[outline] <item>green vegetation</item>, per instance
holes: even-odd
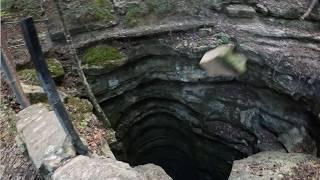
[[[113,9],[112,4],[109,0],[82,0],[80,1],[73,1],[67,2],[67,6],[70,7],[64,11],[66,15],[66,19],[69,20],[73,20],[74,22],[81,23],[89,23],[93,21],[99,21],[97,20],[108,22],[112,21],[115,19],[112,13]]]
[[[132,4],[128,6],[127,12],[125,18],[125,22],[127,26],[132,27],[142,24],[146,19],[145,16],[149,16],[153,17],[162,18],[163,15],[165,15],[169,14],[174,11],[176,5],[168,0],[147,0],[138,4]]]
[[[37,78],[37,74],[35,69],[31,68],[23,68],[17,71],[17,75],[19,79],[28,83],[28,84],[35,85],[39,85],[39,82]],[[47,59],[48,68],[51,75],[54,80],[59,81],[59,79],[63,77],[65,73],[63,68],[59,61],[53,58],[48,58],[50,59]]]
[[[8,12],[5,10],[1,10],[0,12],[0,16],[1,18],[9,16],[9,12]]]
[[[33,69],[25,68],[27,69],[22,69],[18,71],[17,70],[17,75],[20,80],[27,82],[32,85],[39,85],[39,83],[37,77],[36,71],[37,70]]]
[[[111,68],[116,67],[123,64],[125,62],[124,61],[119,51],[116,49],[112,47],[103,47],[99,46],[101,47],[96,47],[90,48],[86,51],[85,51],[83,63],[88,65],[91,66],[100,66],[104,68]]]
[[[1,17],[3,17],[3,11],[7,13],[5,14],[8,15],[8,13],[18,13],[24,16],[32,16],[35,18],[37,18],[41,16],[41,9],[39,1],[35,0],[1,0]]]
[[[48,58],[50,59],[47,59],[48,68],[50,73],[51,73],[52,77],[55,78],[63,77],[65,73],[63,68],[59,61],[53,58]]]
[[[246,64],[247,58],[243,55],[238,53],[230,52],[225,56],[225,57],[224,61],[226,65],[238,73],[242,74],[242,73],[246,72],[247,68],[246,69]]]
[[[93,107],[89,101],[88,100],[84,100],[77,97],[67,97],[66,100],[67,105],[73,109],[73,110],[83,112],[81,113],[92,112],[93,108]]]
[[[215,35],[215,36],[217,39],[218,46],[219,45],[227,44],[231,41],[231,37],[227,34],[223,32],[221,32]]]
[[[8,102],[1,102],[0,110],[1,130],[0,137],[1,145],[4,146],[8,143],[9,144],[11,144],[10,141],[14,140],[17,131],[16,126],[16,122],[17,118],[15,113],[11,107],[9,106]]]
[[[133,27],[138,25],[142,19],[146,14],[146,12],[142,10],[144,9],[139,6],[140,5],[135,4],[130,6],[129,5],[125,18],[125,22],[129,27]]]
[[[112,14],[112,3],[108,0],[95,0],[93,6],[96,17],[100,20],[105,20],[110,21],[114,19],[114,16]]]
[[[71,119],[75,124],[75,126],[81,129],[85,128],[90,120],[93,107],[89,101],[84,99],[81,99],[77,97],[67,97],[66,102],[66,106],[68,110],[70,113]]]
[[[172,1],[168,0],[147,0],[145,1],[147,5],[150,9],[150,11],[156,14],[157,15],[167,14],[173,11],[174,11],[175,7],[173,2],[172,4]]]

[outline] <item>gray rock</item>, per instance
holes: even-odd
[[[34,85],[30,85],[22,83],[21,84],[22,88],[24,93],[27,97],[31,103],[32,104],[39,103],[43,102],[42,103],[48,102],[47,96],[42,87]],[[63,102],[64,100],[67,96],[64,92],[60,91],[58,91],[60,97]]]
[[[304,154],[296,153],[287,153],[271,151],[266,152],[262,152],[251,156],[245,159],[234,161],[232,169],[229,180],[238,180],[257,179],[261,180],[280,179],[320,179],[320,159],[313,156]]]
[[[168,176],[164,170],[160,167],[156,165],[152,164],[147,164],[143,165],[140,165],[133,168],[145,176],[147,180],[171,180],[172,178]]]
[[[257,4],[256,6],[257,10],[257,12],[264,14],[262,15],[267,15],[269,11],[267,7],[261,4]]]
[[[101,147],[101,152],[104,157],[106,157],[116,159],[109,146],[108,142],[105,140],[104,139]]]
[[[84,180],[92,180],[90,179],[99,180],[111,179],[130,180],[153,180],[172,179],[167,175],[165,174],[163,170],[158,170],[151,173],[150,168],[155,171],[155,164],[149,168],[145,167],[150,165],[144,165],[144,167],[138,167],[137,170],[129,166],[129,164],[110,158],[103,158],[101,157],[91,158],[84,156],[77,156],[61,167],[56,170],[52,177],[53,180],[66,180],[64,179],[75,180],[81,179]]]
[[[213,29],[211,28],[200,28],[199,31],[199,36],[202,37],[208,36],[212,34],[213,33]]]
[[[28,151],[28,155],[33,162],[36,168],[40,168],[44,162],[46,158],[50,157],[52,159],[56,159],[53,156],[57,158],[54,164],[56,164],[62,160],[75,156],[75,152],[71,143],[68,141],[67,136],[59,123],[57,118],[53,111],[49,111],[45,104],[36,104],[26,108],[18,113],[19,119],[16,126],[17,128],[18,134],[26,146]]]
[[[230,17],[245,18],[250,18],[254,17],[256,13],[255,9],[250,6],[244,5],[230,5],[226,7],[226,11],[227,13]]]
[[[300,153],[304,152],[309,153],[315,155],[317,154],[317,149],[316,144],[309,135],[304,127],[298,128],[295,127],[293,128],[287,132],[282,134],[278,137],[278,139],[286,148],[288,152],[293,152]]]

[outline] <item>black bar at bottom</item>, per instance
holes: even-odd
[[[75,130],[73,125],[67,112],[60,98],[53,80],[50,74],[48,69],[47,64],[44,58],[39,41],[32,17],[24,19],[20,22],[25,41],[33,63],[37,72],[38,79],[39,79],[46,94],[47,94],[48,100],[50,105],[54,111],[60,123],[68,137],[71,138],[72,143],[74,146],[78,154],[84,155],[87,154],[88,149],[82,142],[79,136]]]

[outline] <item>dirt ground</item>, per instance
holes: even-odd
[[[30,160],[26,158],[20,150],[15,140],[16,135],[16,131],[15,126],[16,118],[15,114],[20,111],[19,105],[15,103],[14,98],[9,88],[9,87],[1,77],[1,86],[0,99],[1,103],[0,110],[0,137],[1,141],[0,152],[1,156],[0,158],[1,162],[0,169],[0,179],[5,180],[11,179],[18,180],[40,179],[36,170],[33,166]]]

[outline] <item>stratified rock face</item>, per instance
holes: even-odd
[[[245,159],[239,160],[234,162],[233,166],[229,180],[242,180],[253,179],[251,180],[260,179],[295,179],[320,179],[320,159],[313,156],[308,155],[299,153],[292,153],[272,152],[266,151],[268,152],[262,152],[251,156]]]
[[[296,3],[288,0],[278,1],[251,0],[235,1],[206,0],[196,1],[180,1],[162,0],[131,1],[114,1],[113,6],[119,24],[114,27],[88,33],[73,33],[74,43],[80,53],[102,45],[116,48],[125,59],[112,68],[87,68],[84,63],[85,72],[96,96],[116,130],[118,142],[112,148],[118,158],[135,165],[152,162],[163,167],[170,176],[179,179],[227,179],[233,161],[261,151],[274,150],[289,152],[300,152],[319,155],[320,103],[320,24],[319,7],[316,7],[305,22],[298,19],[306,11],[309,1],[301,0]],[[237,78],[217,76],[210,77],[199,66],[199,61],[205,52],[224,44],[234,44],[237,52],[243,53],[248,59],[247,73]],[[52,32],[58,42],[58,33]]]

